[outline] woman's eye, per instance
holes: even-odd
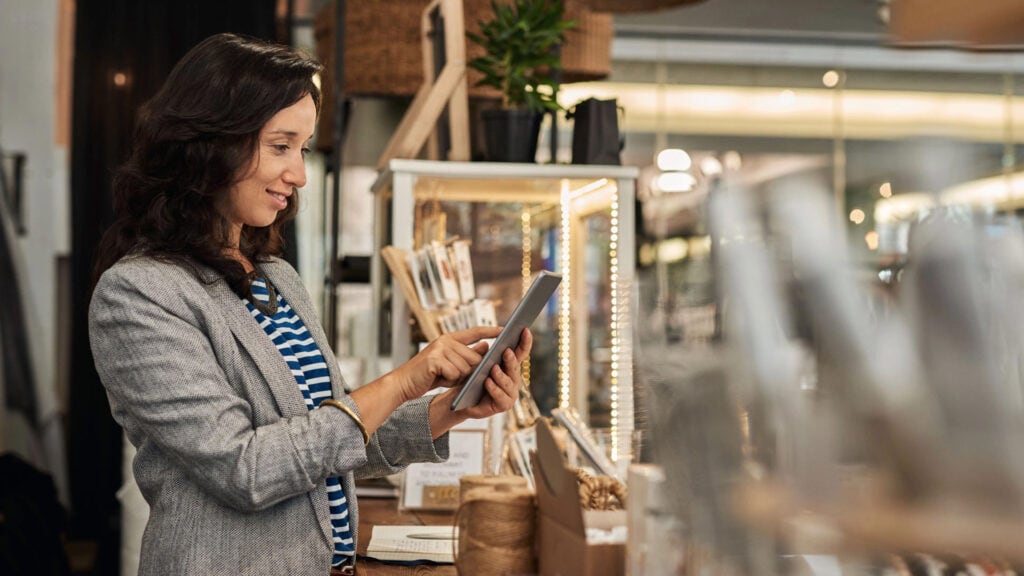
[[[304,157],[308,155],[311,151],[311,149],[307,147],[303,147],[301,151],[301,152]]]
[[[284,153],[288,151],[290,147],[287,145],[283,144],[279,144],[277,145],[272,145],[272,148],[276,150],[276,151],[280,153]]]

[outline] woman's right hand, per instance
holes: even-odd
[[[419,353],[394,371],[402,390],[402,398],[406,401],[418,398],[433,388],[442,387],[451,387],[470,374],[488,348],[488,344],[480,340],[495,338],[501,331],[500,327],[481,326],[442,335],[433,341]]]

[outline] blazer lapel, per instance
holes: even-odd
[[[229,328],[248,353],[267,382],[282,416],[287,417],[300,416],[308,413],[307,407],[294,377],[280,352],[252,316],[242,301],[222,279],[205,285],[212,298],[221,303],[222,314]]]
[[[331,381],[333,398],[339,398],[347,394],[347,389],[327,336],[321,325],[319,318],[309,299],[308,293],[303,285],[295,280],[297,276],[291,270],[283,269],[287,264],[276,260],[262,265],[263,270],[278,291],[287,301],[300,317],[320,350],[328,367]]]
[[[304,286],[289,265],[278,260],[261,264],[262,271],[278,292],[301,319],[323,356],[329,371],[333,398],[339,398],[344,394],[341,374],[325,333]],[[310,492],[312,503],[325,536],[333,546],[333,529],[330,518],[329,502],[325,486]],[[356,534],[356,506],[354,500],[354,483],[350,482],[351,474],[346,474],[341,478],[344,492],[350,504],[350,529],[355,540]]]

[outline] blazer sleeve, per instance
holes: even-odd
[[[449,453],[449,437],[447,433],[434,440],[430,429],[428,408],[431,397],[423,397],[403,404],[376,430],[366,448],[367,458],[366,464],[352,471],[357,478],[379,477],[400,472],[410,464],[420,462],[439,462],[447,460]],[[293,309],[297,303],[302,310],[308,310],[305,316],[296,308],[308,328],[321,342],[328,342],[327,335],[322,333],[321,322],[313,316],[313,306],[298,274],[290,265],[275,257],[264,270],[274,273],[277,281],[285,283],[289,288]],[[339,401],[344,402],[358,414],[360,410],[353,400],[341,392],[345,387],[340,371],[336,370],[337,362],[329,344],[324,344],[322,351],[326,360],[331,366],[332,378],[338,378],[340,386],[335,387]]]
[[[400,472],[410,464],[420,462],[441,462],[447,460],[449,455],[449,436],[447,432],[434,441],[430,430],[428,409],[432,395],[409,401],[398,408],[375,432],[367,449],[368,463],[354,471],[356,478],[380,477]]]
[[[108,269],[97,285],[90,307],[89,333],[96,366],[110,401],[113,415],[135,442],[151,443],[205,490],[228,507],[246,511],[260,510],[317,487],[325,478],[363,467],[368,458],[357,426],[335,410],[315,410],[304,416],[284,418],[267,426],[253,427],[252,405],[233,388],[212,346],[205,319],[183,294],[203,292],[201,285],[185,286],[184,274],[154,273],[151,267],[126,267]]]

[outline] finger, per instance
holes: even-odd
[[[480,326],[450,333],[449,334],[457,341],[467,345],[471,344],[480,340],[497,337],[501,331],[501,327],[491,326]]]
[[[518,376],[521,371],[521,361],[511,349],[506,349],[503,355],[503,360],[505,371],[508,375],[510,377],[514,378]]]
[[[532,348],[533,342],[533,336],[529,328],[524,328],[520,336],[519,343],[516,349],[516,355],[520,361],[527,356]]]
[[[486,351],[487,347],[487,342],[480,342],[473,346],[467,346],[460,343],[453,344],[450,349],[470,364],[474,366],[482,360],[482,353],[477,350],[482,343],[484,346],[483,350]]]
[[[453,365],[462,374],[468,374],[472,369],[471,359],[468,359],[463,356],[460,351],[450,349],[446,351],[445,356],[446,361]],[[463,348],[467,349],[469,348],[461,347]]]
[[[506,370],[506,371],[495,369],[492,373],[492,378],[504,391],[508,395],[514,399],[518,397],[518,390],[521,380],[518,373],[513,374]]]
[[[501,388],[507,391],[512,385],[512,377],[504,371],[498,364],[491,368],[490,378],[494,380]]]
[[[444,379],[453,382],[459,380],[464,373],[454,364],[446,358],[441,358],[437,364],[437,371],[436,373]]]
[[[432,343],[438,353],[447,357],[459,356],[466,362],[473,366],[479,363],[488,347],[486,342],[478,342],[471,346],[468,346],[459,339],[452,336],[456,333],[453,333],[444,335]]]
[[[486,389],[495,405],[502,413],[512,407],[512,397],[491,378],[488,378],[485,382]]]

